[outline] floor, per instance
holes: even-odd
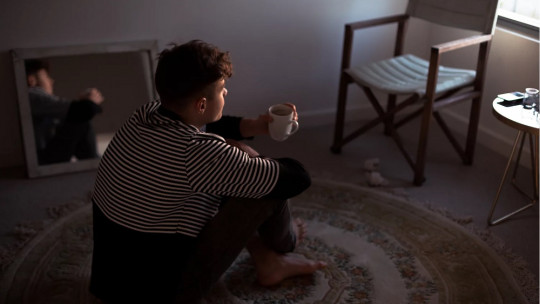
[[[487,216],[507,160],[503,154],[510,153],[509,149],[500,154],[477,144],[475,160],[472,166],[463,166],[457,155],[436,126],[432,128],[428,150],[428,162],[426,168],[426,182],[420,187],[412,185],[412,172],[391,139],[383,135],[381,130],[375,129],[345,146],[339,155],[331,153],[329,148],[332,140],[333,125],[301,128],[297,133],[284,142],[275,142],[266,137],[258,138],[248,143],[262,154],[272,157],[292,157],[302,161],[315,178],[325,178],[362,185],[367,185],[364,169],[364,161],[375,158],[380,162],[379,171],[388,183],[382,190],[397,192],[423,204],[428,204],[437,209],[445,210],[454,217],[472,220],[471,226],[491,233],[515,253],[524,258],[530,270],[538,276],[539,258],[539,214],[537,205],[496,226],[487,226]],[[72,201],[85,199],[92,188],[95,171],[77,173],[33,179],[25,179],[24,168],[0,169],[0,244],[13,241],[9,233],[16,224],[25,221],[39,221],[47,218],[47,208]],[[524,205],[525,197],[511,187],[505,187],[496,210],[496,217]],[[524,168],[519,168],[518,182],[532,189],[531,170]],[[416,129],[412,126],[404,130],[405,146],[414,143]]]

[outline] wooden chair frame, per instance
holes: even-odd
[[[385,111],[369,87],[359,84],[379,116],[367,123],[362,127],[344,137],[344,128],[348,86],[355,81],[345,72],[350,66],[354,32],[361,29],[388,24],[397,23],[397,33],[395,41],[394,56],[403,55],[404,38],[410,15],[404,14],[370,20],[351,23],[345,25],[344,40],[334,138],[331,148],[332,152],[339,153],[344,145],[380,123],[385,124],[385,133],[393,138],[414,172],[414,184],[420,186],[426,180],[424,176],[428,135],[432,114],[449,140],[460,156],[463,163],[468,165],[472,164],[476,140],[487,61],[492,35],[484,34],[460,39],[432,46],[430,55],[428,78],[425,95],[414,94],[398,104],[396,95],[390,93]],[[479,45],[478,58],[476,66],[476,78],[472,84],[452,90],[436,96],[436,87],[439,68],[442,54],[474,45]],[[456,139],[439,113],[440,109],[449,105],[469,99],[472,99],[466,143],[464,148]],[[416,117],[421,115],[422,119],[417,151],[415,161],[406,150],[396,129]],[[423,101],[423,107],[405,117],[398,122],[394,122],[395,114],[408,106]]]

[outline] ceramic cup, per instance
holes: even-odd
[[[282,141],[286,140],[289,136],[293,134],[298,130],[299,126],[298,122],[292,119],[294,114],[292,108],[286,105],[282,104],[278,104],[270,107],[268,110],[269,115],[274,119],[269,124],[269,133],[272,139],[278,141]]]

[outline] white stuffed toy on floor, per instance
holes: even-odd
[[[374,187],[383,186],[388,184],[388,181],[378,172],[379,164],[380,162],[378,158],[372,158],[364,161],[364,169],[366,173],[365,173],[367,180],[368,185],[372,187]]]

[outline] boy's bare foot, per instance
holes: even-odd
[[[292,254],[280,254],[270,251],[265,256],[264,260],[255,263],[255,265],[258,283],[264,286],[270,286],[278,284],[285,279],[296,276],[311,274],[318,270],[322,269],[328,265],[322,261],[314,261],[298,255]]]
[[[326,262],[310,260],[300,255],[290,253],[286,254],[279,254],[267,248],[257,236],[248,243],[248,249],[254,262],[258,281],[262,286],[270,286],[275,285],[287,278],[302,275],[308,275],[327,266]],[[293,219],[293,229],[297,237],[296,246],[304,239],[307,231],[305,222],[299,218]]]

